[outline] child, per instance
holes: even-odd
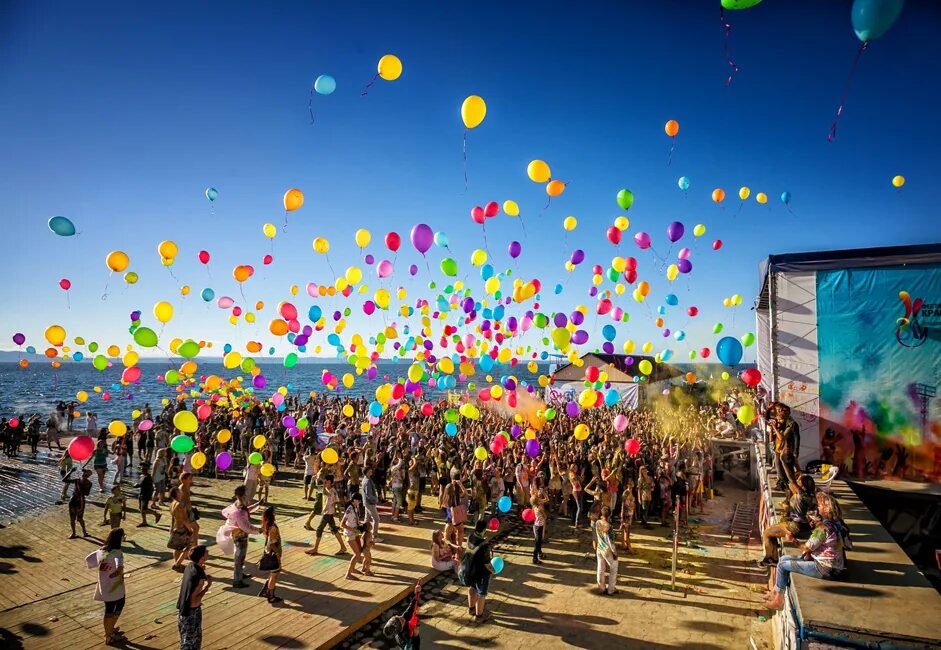
[[[109,517],[112,530],[121,527],[121,521],[126,518],[126,503],[119,483],[115,483],[111,490],[111,495],[106,501],[104,507],[104,518],[101,524],[103,526],[109,524]]]
[[[160,513],[148,507],[153,498],[154,494],[154,482],[149,473],[149,465],[146,463],[141,463],[140,468],[140,477],[135,487],[139,488],[138,505],[142,520],[138,527],[146,527],[149,525],[146,518],[148,513],[152,514],[155,519],[155,523],[159,523],[161,517]]]
[[[84,513],[86,502],[86,498],[90,493],[92,488],[92,484],[88,477],[91,475],[91,470],[83,469],[81,474],[81,478],[72,481],[73,487],[73,492],[68,505],[69,516],[70,520],[71,532],[69,539],[73,539],[77,538],[75,525],[77,521],[81,526],[83,533],[83,538],[88,536],[84,520]]]

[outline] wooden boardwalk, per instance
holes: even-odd
[[[439,525],[434,500],[425,496],[425,513],[418,526],[390,525],[384,507],[380,535],[386,540],[373,548],[373,576],[353,581],[344,579],[348,559],[331,555],[309,556],[303,552],[312,544],[315,534],[303,528],[310,502],[303,502],[300,482],[296,476],[271,487],[271,501],[275,506],[285,545],[282,571],[277,590],[284,602],[273,606],[257,595],[262,583],[257,567],[263,540],[253,536],[245,568],[253,575],[251,589],[233,590],[231,557],[221,555],[213,541],[221,521],[220,513],[237,482],[197,479],[193,499],[202,514],[200,537],[211,546],[207,570],[216,580],[203,605],[203,648],[330,648],[401,598],[415,582],[431,575],[429,555],[431,530]],[[0,530],[0,643],[4,647],[44,648],[103,647],[101,624],[103,604],[93,600],[96,572],[85,568],[83,558],[98,546],[108,528],[99,526],[103,496],[92,495],[85,515],[90,533],[99,539],[66,540],[69,533],[66,505],[23,518]],[[181,576],[170,569],[171,552],[166,548],[168,533],[165,518],[158,527],[135,528],[140,519],[135,507],[129,511],[125,546],[127,603],[118,625],[126,637],[125,647],[145,650],[178,647],[176,604]],[[328,531],[321,545],[320,552],[330,554],[337,550],[336,542]]]

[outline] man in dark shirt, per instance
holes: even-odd
[[[475,616],[476,623],[481,623],[489,618],[489,613],[485,611],[485,604],[489,586],[490,575],[495,572],[491,564],[491,549],[489,541],[483,534],[487,526],[487,521],[483,518],[479,518],[475,525],[475,531],[468,537],[468,551],[474,554],[469,576],[468,605],[469,613]]]
[[[191,561],[183,573],[177,606],[178,612],[178,628],[180,636],[180,650],[197,650],[201,649],[202,631],[201,626],[202,622],[201,605],[202,599],[212,585],[212,578],[206,574],[204,568],[209,554],[206,545],[199,545],[192,550],[190,554]]]
[[[672,486],[671,493],[675,507],[679,509],[679,523],[683,526],[687,526],[687,508],[688,484],[683,470],[677,471],[676,478]]]
[[[147,514],[152,514],[155,518],[155,523],[159,523],[161,517],[160,513],[149,508],[149,504],[153,501],[154,487],[154,482],[149,472],[149,465],[143,462],[140,466],[140,477],[138,481],[135,485],[139,490],[138,501],[139,510],[143,521],[137,527],[146,527],[149,525],[147,521]]]

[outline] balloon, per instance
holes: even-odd
[[[380,58],[377,68],[379,76],[385,80],[390,81],[398,79],[402,73],[403,68],[402,63],[398,57],[392,54],[386,54]]]
[[[71,220],[63,216],[54,216],[48,220],[48,228],[55,234],[66,237],[76,235],[76,228]]]
[[[529,177],[533,182],[540,183],[548,182],[551,177],[551,172],[549,167],[543,160],[532,160],[527,167],[527,173]]]
[[[219,193],[217,189],[213,187],[208,187],[205,191],[205,195],[208,200],[212,202],[217,198]]]
[[[557,197],[563,193],[566,185],[563,181],[557,180],[551,180],[546,186],[546,190],[547,194],[551,197]]]
[[[504,560],[498,556],[491,559],[491,566],[494,570],[494,574],[499,574],[503,569],[505,565]]]
[[[164,259],[174,259],[178,253],[178,246],[172,241],[166,240],[159,243],[157,247],[157,251],[159,256]]]
[[[204,288],[201,293],[202,299],[206,302],[211,302],[215,296],[215,291],[211,288]]]
[[[713,250],[720,250],[723,245],[722,239],[718,239],[713,242],[712,246]]]
[[[267,238],[272,239],[277,235],[277,229],[275,225],[271,223],[265,223],[263,226],[263,233]]]
[[[385,237],[385,244],[388,249],[393,252],[396,252],[399,248],[401,244],[401,239],[397,232],[388,232]]]
[[[449,242],[447,235],[443,232],[439,231],[434,233],[434,244],[440,248],[448,248]]]
[[[688,190],[690,185],[690,178],[683,176],[678,179],[677,183],[679,188],[684,191]]]
[[[250,454],[248,458],[249,464],[254,465],[260,465],[263,460],[263,456],[260,452],[256,451]]]
[[[487,450],[483,447],[477,447],[474,453],[476,460],[484,461],[488,458],[488,454]]]
[[[207,460],[206,456],[202,451],[197,451],[190,456],[189,460],[190,464],[193,469],[198,470],[202,468],[205,464]]]
[[[678,134],[679,128],[679,123],[675,120],[672,119],[667,121],[664,127],[665,133],[670,137],[674,137]]]
[[[699,237],[706,233],[706,228],[704,224],[698,224],[693,228],[693,233],[695,237]]]
[[[743,372],[741,377],[743,382],[750,387],[756,387],[761,381],[762,376],[759,370],[753,368],[749,368]]]
[[[901,188],[905,184],[906,180],[904,176],[897,175],[892,178],[892,185],[897,188]]]
[[[466,128],[471,129],[475,128],[484,120],[487,109],[485,101],[480,97],[476,95],[471,95],[466,98],[463,103],[461,109],[461,116]]]
[[[642,359],[639,364],[638,367],[641,373],[645,375],[649,375],[652,371],[652,365],[650,361],[646,359]]]
[[[618,414],[614,419],[613,426],[617,432],[623,432],[627,427],[629,422],[626,416],[622,414]]]
[[[499,510],[504,513],[508,512],[512,506],[512,501],[511,497],[504,495],[498,501],[497,505]]]
[[[25,342],[26,338],[24,334],[20,333],[15,333],[12,339],[16,345],[20,346]]]
[[[746,200],[750,194],[750,189],[746,186],[742,186],[739,190],[738,194],[741,200]]]
[[[377,266],[377,275],[381,278],[385,278],[391,275],[393,271],[393,266],[391,262],[387,260],[382,260]]]
[[[261,475],[269,478],[275,474],[276,469],[274,465],[270,463],[262,463],[260,470]]]
[[[156,347],[158,340],[157,334],[152,329],[145,327],[139,327],[134,331],[133,336],[135,342],[143,347]]]
[[[511,241],[508,247],[508,253],[510,257],[515,259],[518,258],[521,253],[522,249],[520,242],[516,241]]]
[[[733,337],[727,336],[719,340],[715,348],[716,355],[723,364],[729,366],[734,366],[740,362],[743,354],[743,348],[739,340]]]
[[[58,325],[52,325],[46,329],[44,334],[47,341],[52,345],[57,347],[63,345],[66,336],[66,332],[64,328]]]
[[[789,205],[792,196],[790,192],[786,191],[781,194],[780,199],[782,203],[786,206]]]
[[[712,199],[716,204],[720,203],[724,200],[725,196],[725,191],[720,188],[715,188],[712,193]]]
[[[232,462],[232,457],[230,453],[225,451],[222,451],[217,454],[215,458],[216,468],[222,471],[226,471],[231,466]]]
[[[629,210],[632,205],[633,205],[634,199],[633,193],[627,189],[621,189],[616,196],[617,204],[624,210]]]
[[[115,436],[119,437],[124,436],[127,432],[127,427],[125,423],[119,420],[114,420],[109,423],[108,428],[108,432]]]
[[[755,337],[754,333],[749,332],[741,336],[741,341],[744,347],[750,347],[755,341]]]
[[[766,194],[762,192],[760,192],[756,194],[756,201],[760,204],[766,204],[768,200],[768,198]]]
[[[433,243],[434,235],[432,229],[426,224],[418,223],[412,229],[410,235],[411,242],[414,248],[423,255],[430,249]]]
[[[583,441],[587,439],[590,434],[590,430],[588,426],[583,423],[579,423],[574,430],[574,436],[576,440]]]
[[[198,254],[199,261],[203,264],[207,264],[210,260],[210,254],[208,251],[202,250]]]
[[[369,230],[361,228],[356,231],[354,236],[354,240],[357,246],[362,249],[368,246],[371,240],[371,234]]]
[[[171,440],[170,447],[175,452],[184,454],[190,452],[195,446],[195,442],[190,436],[184,435],[176,435]]]
[[[761,2],[761,0],[721,0],[721,6],[726,9],[733,10],[741,10],[753,7]]]
[[[675,221],[669,224],[667,230],[667,236],[671,243],[674,243],[683,237],[685,230],[684,226],[681,222]]]
[[[532,458],[536,458],[539,454],[541,449],[539,441],[534,438],[526,441],[525,448],[526,453]]]
[[[304,199],[303,191],[293,188],[285,192],[283,200],[284,209],[289,212],[299,209],[303,205]]]
[[[455,277],[458,272],[458,268],[457,264],[455,260],[451,258],[443,258],[440,263],[440,267],[443,274],[449,277]]]
[[[635,244],[641,249],[645,249],[650,248],[651,244],[651,238],[647,233],[643,232],[638,232],[634,237]]]
[[[639,441],[633,438],[629,438],[625,443],[625,451],[630,455],[636,455],[640,450],[640,445]]]
[[[321,458],[326,464],[331,465],[337,463],[339,459],[338,453],[334,448],[328,447],[321,452]]]
[[[106,257],[106,266],[113,272],[123,272],[129,264],[129,258],[127,254],[121,251],[111,251]]]
[[[521,514],[521,518],[528,523],[532,523],[535,519],[535,515],[534,511],[530,508],[525,508]],[[496,567],[493,568],[496,569]]]
[[[314,83],[314,90],[321,95],[330,95],[336,90],[336,80],[331,75],[322,74],[317,77]]]
[[[511,200],[506,200],[503,205],[503,209],[504,213],[510,216],[514,217],[519,216],[520,211],[518,205],[515,201]]]
[[[755,412],[754,407],[748,404],[744,404],[738,408],[736,415],[737,420],[744,425],[747,425],[753,421],[755,417]]]
[[[574,230],[577,226],[577,219],[573,216],[567,216],[563,221],[563,227],[566,231],[570,231]]]
[[[67,448],[67,452],[72,459],[77,462],[83,462],[90,458],[96,447],[96,441],[92,437],[84,435],[78,435],[71,440]]]
[[[326,238],[318,237],[313,240],[312,245],[313,249],[319,254],[326,254],[329,252],[330,246],[329,242]]]
[[[169,302],[161,301],[154,304],[153,312],[156,319],[160,322],[165,324],[172,319],[174,311],[172,306]]]
[[[853,28],[859,40],[865,43],[878,39],[882,36],[892,27],[899,17],[904,6],[904,0],[854,0],[851,13],[851,20]]]
[[[194,433],[198,428],[199,424],[196,416],[192,412],[183,410],[176,413],[173,418],[173,424],[175,428],[184,433]]]
[[[609,242],[615,245],[620,244],[622,237],[622,230],[614,226],[610,226],[606,231],[606,236]]]

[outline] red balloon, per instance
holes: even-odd
[[[690,306],[687,310],[687,314],[691,317],[693,317],[697,316],[699,312],[698,308],[694,306]]]
[[[71,286],[71,284],[70,280],[64,278],[59,281],[59,286],[64,290],[69,290]]]
[[[628,284],[632,284],[636,281],[638,277],[636,269],[627,269],[623,275],[625,280]]]
[[[723,243],[722,240],[715,240],[712,245],[712,246],[714,250],[718,250],[722,247]]]
[[[486,216],[485,212],[483,208],[479,206],[475,206],[471,211],[471,217],[473,221],[479,224],[483,224],[485,222]]]
[[[639,441],[633,438],[629,438],[625,443],[624,447],[626,452],[630,455],[636,455],[640,450],[640,445]]]
[[[426,416],[431,416],[434,412],[434,406],[430,403],[426,403],[422,405],[421,409],[421,413]]]
[[[398,233],[393,231],[386,234],[385,239],[385,244],[388,249],[393,252],[396,252],[399,248],[401,244],[401,239]]]
[[[9,425],[14,428],[18,427],[20,423],[20,421],[18,418],[14,417],[9,420]]]
[[[269,254],[266,254],[263,259],[263,264],[265,265],[269,265],[271,264],[273,260],[273,256]]]
[[[706,347],[703,347],[700,351],[700,356],[703,358],[707,358],[710,356],[711,352],[710,348]]]
[[[131,383],[135,382],[139,380],[141,375],[141,369],[137,366],[132,366],[125,369],[122,374],[122,380],[126,383]]]
[[[600,374],[600,370],[595,366],[587,366],[585,373],[586,379],[590,382],[594,383],[594,382],[598,381]]]
[[[71,456],[74,461],[78,462],[82,462],[90,458],[95,448],[95,440],[89,436],[80,435],[73,438],[69,444],[66,452]]]
[[[607,238],[612,244],[616,245],[620,243],[622,238],[622,231],[616,227],[612,226],[607,229],[606,234]]]
[[[522,518],[525,522],[530,523],[535,520],[535,514],[531,508],[526,508],[522,513]]]
[[[626,270],[636,270],[638,265],[636,258],[630,256],[624,259],[626,263],[625,266]]]
[[[750,387],[756,387],[761,381],[762,377],[761,372],[754,368],[751,368],[744,371],[741,376],[743,382]]]
[[[201,263],[206,264],[210,261],[210,256],[209,252],[204,250],[200,250],[198,254],[198,258]]]
[[[484,216],[489,218],[496,216],[499,212],[499,205],[496,201],[488,202],[484,208]]]
[[[478,395],[478,399],[482,401],[489,401],[491,398],[490,388],[488,387],[479,391]]]
[[[392,397],[396,400],[400,400],[404,397],[405,393],[405,388],[404,384],[396,383],[392,389]]]

